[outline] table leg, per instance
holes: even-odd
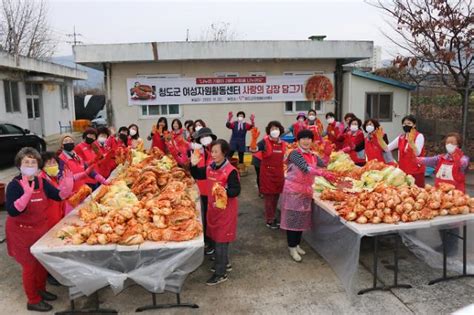
[[[76,309],[75,306],[75,302],[73,298],[70,302],[71,309],[67,310],[54,313],[57,315],[90,314],[117,314],[119,313],[115,310],[111,309],[104,309],[100,308],[100,305],[98,292],[96,292],[92,294],[91,299],[92,297],[94,303],[94,307],[85,309]]]
[[[463,236],[456,234],[443,230],[442,238],[443,240],[443,277],[435,279],[430,281],[428,284],[431,285],[441,282],[458,279],[463,278],[474,277],[474,274],[468,274],[467,271],[467,226],[466,223],[463,227]],[[447,248],[446,243],[447,245],[446,238],[449,237],[455,237],[462,240],[463,244],[462,249],[463,247],[463,271],[461,275],[447,276]]]
[[[398,234],[390,234],[385,236],[388,237],[393,236],[395,240],[394,251],[394,275],[393,284],[389,286],[384,285],[382,286],[377,286],[377,279],[378,273],[377,275],[378,268],[377,270],[378,256],[378,236],[374,236],[374,246],[373,253],[374,257],[373,262],[373,284],[371,288],[364,289],[359,291],[357,295],[361,295],[373,291],[384,291],[389,290],[395,288],[412,288],[412,286],[408,284],[398,284],[398,260],[399,262],[398,247],[399,245]]]
[[[174,305],[173,303],[169,304],[157,304],[156,301],[156,293],[152,293],[152,304],[150,305],[143,306],[136,309],[136,312],[142,312],[148,310],[158,309],[177,308],[198,308],[200,307],[196,304],[188,303],[181,303],[180,295],[178,292],[176,295],[177,301]]]

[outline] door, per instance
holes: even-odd
[[[25,83],[26,94],[27,110],[29,127],[30,131],[39,135],[43,135],[43,130],[42,105],[40,92],[41,90],[41,85],[39,84]]]

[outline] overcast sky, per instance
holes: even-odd
[[[65,34],[71,34],[75,25],[76,32],[83,35],[77,38],[87,44],[162,41],[184,41],[186,37],[186,30],[189,29],[191,39],[198,40],[212,22],[228,22],[241,40],[305,40],[311,35],[327,35],[327,40],[372,40],[377,45],[382,46],[383,54],[381,59],[391,59],[391,55],[397,52],[396,48],[382,35],[381,30],[390,31],[382,13],[362,0],[328,1],[235,1],[221,0],[217,2],[199,1],[114,1],[48,0],[50,21],[54,34],[60,42],[56,56],[72,54],[71,46],[65,42],[73,40]]]

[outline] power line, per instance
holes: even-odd
[[[72,34],[66,34],[66,36],[70,38],[72,37],[73,39],[73,41],[67,41],[67,43],[75,45],[79,44],[83,44],[83,42],[76,39],[79,37],[82,37],[83,35],[79,33],[76,33],[75,28],[75,26],[74,26]]]

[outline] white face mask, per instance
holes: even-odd
[[[104,144],[106,142],[107,138],[108,137],[98,137],[98,141],[100,144]]]
[[[208,145],[212,142],[212,138],[209,136],[207,136],[202,138],[201,137],[200,141],[203,146],[207,146]]]
[[[270,131],[270,136],[274,138],[278,138],[280,134],[280,130],[276,129]]]
[[[328,118],[327,120],[328,124],[331,124],[335,121],[334,118],[330,117],[332,118]]]
[[[130,129],[129,134],[130,132],[130,136],[133,136],[137,134],[137,131],[134,129]]]
[[[203,128],[202,126],[196,126],[195,130],[196,132]]]
[[[27,167],[21,166],[20,169],[21,174],[28,177],[30,176],[34,176],[38,171],[38,168],[36,167]]]
[[[375,129],[374,126],[370,125],[368,126],[366,126],[366,130],[368,133],[372,133]]]
[[[446,151],[450,154],[454,153],[457,147],[457,145],[450,144],[446,144]]]
[[[308,116],[309,120],[313,121],[314,119],[315,121],[316,117],[317,116],[312,115]]]
[[[244,119],[244,117],[240,116],[238,118],[239,123],[240,121],[241,123]]]
[[[358,130],[358,126],[356,125],[351,125],[350,128],[350,130],[354,132]]]

